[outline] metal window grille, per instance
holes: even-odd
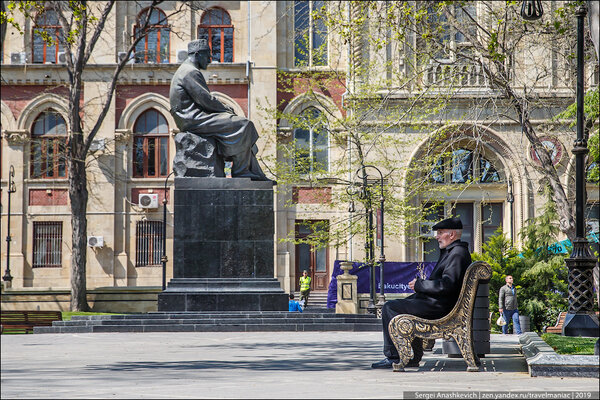
[[[33,229],[33,268],[62,267],[62,222],[34,222]]]
[[[163,232],[163,226],[162,221],[138,221],[136,227],[136,267],[151,266],[158,266],[161,264]]]

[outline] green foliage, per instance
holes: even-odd
[[[593,87],[586,92],[584,98],[584,108],[585,128],[589,135],[588,142],[589,153],[588,158],[587,181],[591,182],[600,182],[600,151],[599,134],[600,100],[600,91],[598,87]],[[576,123],[577,104],[574,102],[563,111],[556,116],[553,120],[566,119],[572,119],[569,127],[574,127]]]
[[[556,353],[560,354],[581,355],[594,355],[594,348],[597,338],[581,337],[568,337],[556,334],[545,333],[540,336],[544,341],[554,349]]]
[[[564,261],[565,255],[555,255],[547,247],[557,241],[559,229],[556,225],[557,217],[554,204],[549,198],[538,217],[528,220],[521,233],[525,247],[520,251],[515,249],[500,228],[483,246],[483,254],[473,253],[472,260],[481,260],[489,263],[492,268],[492,276],[490,282],[490,311],[498,315],[498,291],[505,283],[505,276],[512,275],[518,291],[519,310],[521,315],[529,315],[531,322],[532,328],[539,331],[545,326],[553,325],[559,313],[566,310],[568,303],[568,271]]]

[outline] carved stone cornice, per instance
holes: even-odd
[[[127,143],[132,137],[132,133],[131,129],[116,129],[115,132],[115,140],[116,142]]]
[[[22,145],[29,142],[30,138],[29,130],[23,129],[21,130],[4,130],[4,135],[9,145]]]

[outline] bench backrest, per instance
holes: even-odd
[[[468,319],[471,320],[478,287],[479,283],[487,283],[491,277],[492,273],[491,268],[486,262],[480,261],[474,261],[466,270],[460,294],[456,303],[451,312],[439,320],[447,320],[454,318],[459,313],[463,312]]]
[[[62,320],[62,313],[59,311],[0,311],[1,318],[2,323],[13,322],[24,322],[31,323],[35,324],[36,322],[45,323],[51,321]]]

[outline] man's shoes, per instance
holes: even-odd
[[[384,360],[371,364],[371,368],[376,369],[389,369],[393,367],[393,363],[398,363],[398,361],[391,360],[387,358],[384,359]],[[420,360],[418,361],[414,359],[412,359],[404,366],[407,367],[417,367],[417,369],[420,365]]]
[[[417,369],[420,365],[420,361],[414,360],[416,359],[411,359],[407,364],[405,367],[417,367]]]
[[[394,361],[387,358],[383,359],[383,360],[372,364],[371,367],[373,369],[390,369],[393,367],[393,363],[398,361]]]

